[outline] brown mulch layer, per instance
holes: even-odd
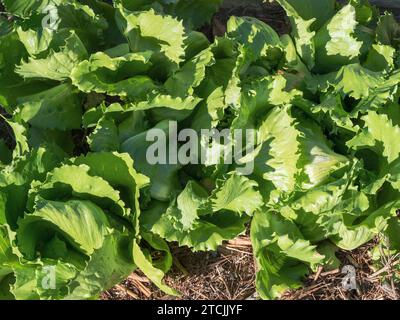
[[[396,265],[400,262],[399,257],[388,257],[388,261],[381,261],[382,267],[377,268],[373,262],[369,254],[370,250],[377,244],[377,241],[373,241],[351,252],[340,250],[337,255],[341,263],[341,267],[335,270],[325,271],[321,269],[316,273],[309,276],[304,282],[303,288],[286,293],[282,298],[284,300],[398,300],[400,296],[400,283],[394,283],[394,276],[398,278],[400,269],[395,270]],[[356,289],[347,291],[344,289],[343,282],[346,274],[342,273],[344,266],[354,267],[356,274]]]
[[[255,292],[254,282],[255,278],[255,270],[250,239],[247,237],[239,237],[239,238],[229,242],[219,248],[217,252],[206,252],[192,253],[189,249],[176,246],[172,247],[171,250],[174,257],[174,265],[172,271],[165,277],[165,283],[179,291],[182,295],[179,297],[173,297],[167,296],[150,283],[141,273],[135,273],[120,285],[107,292],[102,295],[102,299],[110,300],[119,299],[157,299],[166,300],[173,299],[196,300],[242,300],[252,296]]]
[[[217,253],[193,253],[187,249],[175,247],[171,248],[176,260],[172,271],[166,276],[165,283],[181,292],[181,297],[171,297],[166,295],[158,289],[145,277],[140,272],[132,274],[127,280],[102,295],[101,299],[108,300],[134,299],[167,300],[175,299],[192,300],[250,300],[257,299],[255,284],[255,268],[250,239],[246,237],[240,237],[221,246]],[[369,255],[370,250],[377,242],[372,242],[352,252],[340,251],[336,254],[341,262],[340,268],[333,270],[325,270],[321,269],[304,280],[304,287],[287,293],[281,298],[285,300],[398,300],[400,296],[400,283],[393,283],[394,276],[400,277],[400,269],[395,269],[400,263],[400,257],[388,257],[377,271]],[[342,282],[345,276],[342,272],[344,266],[353,266],[356,271],[356,289],[348,291],[344,289]]]

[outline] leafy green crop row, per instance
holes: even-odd
[[[4,109],[2,125],[11,135],[0,142],[0,298],[33,299],[90,299],[116,284],[138,268],[167,294],[179,295],[161,280],[173,264],[168,242],[190,247],[193,251],[214,250],[223,242],[244,233],[249,223],[257,269],[256,283],[260,296],[265,299],[277,298],[288,289],[299,287],[305,275],[318,267],[338,268],[335,252],[339,247],[350,251],[379,236],[390,244],[390,250],[400,251],[400,160],[399,51],[400,27],[390,13],[382,15],[365,0],[352,0],[343,6],[334,0],[278,0],[290,18],[292,34],[280,36],[269,26],[253,18],[232,17],[228,22],[226,35],[210,42],[199,30],[217,10],[222,0],[114,0],[112,4],[94,0],[1,0],[8,15],[0,15],[0,104]],[[164,129],[169,121],[177,121],[179,128],[204,129],[255,129],[258,134],[254,150],[243,158],[243,162],[254,162],[254,173],[243,177],[235,164],[209,164],[190,165],[168,164],[150,165],[145,157],[150,144],[145,134],[154,128]]]

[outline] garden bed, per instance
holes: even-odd
[[[30,155],[28,134],[24,126],[35,129],[35,125],[40,128],[44,123],[37,120],[36,115],[51,119],[45,128],[47,131],[37,131],[44,134],[38,138],[39,142],[45,135],[54,133],[52,130],[58,130],[64,134],[67,130],[69,135],[66,140],[73,146],[65,152],[57,145],[59,142],[56,133],[50,140],[51,142],[48,146],[57,147],[54,154],[62,154],[61,160],[55,159],[56,164],[42,168],[42,165],[46,165],[44,156],[43,164],[38,151],[38,161],[33,161],[34,165],[27,165],[23,170],[16,166],[15,172],[20,171],[34,172],[32,175],[27,174],[27,181],[23,183],[25,189],[21,191],[28,198],[27,207],[14,209],[17,213],[10,229],[9,217],[1,217],[4,221],[1,225],[2,238],[7,250],[3,250],[5,261],[13,267],[5,267],[5,277],[2,277],[1,293],[14,294],[15,298],[29,299],[32,298],[97,298],[99,293],[127,276],[131,272],[133,264],[138,265],[138,270],[113,288],[101,294],[102,300],[121,300],[121,299],[196,299],[196,300],[208,300],[208,299],[223,300],[259,299],[259,294],[256,293],[255,276],[258,271],[273,273],[259,261],[287,260],[292,264],[285,270],[285,262],[278,266],[276,273],[283,272],[277,276],[283,287],[287,285],[292,288],[299,283],[296,279],[293,282],[287,281],[285,274],[296,263],[296,276],[300,279],[311,267],[324,264],[324,268],[321,267],[314,273],[305,278],[304,287],[284,293],[282,299],[298,300],[298,299],[321,300],[321,299],[399,299],[400,289],[397,280],[399,280],[399,254],[392,254],[386,241],[387,237],[373,236],[384,233],[384,228],[378,230],[377,224],[382,222],[379,220],[380,217],[386,224],[390,218],[392,223],[397,226],[396,210],[399,203],[386,199],[386,195],[382,196],[383,187],[392,188],[393,181],[385,180],[375,193],[368,189],[364,195],[364,189],[371,186],[361,185],[372,176],[375,177],[375,167],[362,163],[370,155],[361,153],[355,156],[358,147],[366,147],[357,143],[364,143],[366,139],[360,129],[359,114],[350,114],[360,97],[371,98],[369,90],[381,88],[382,83],[386,86],[388,71],[398,67],[398,61],[393,57],[399,47],[390,45],[399,39],[392,37],[392,34],[382,32],[383,41],[378,43],[375,49],[375,57],[362,54],[362,44],[370,47],[371,52],[374,52],[371,44],[375,39],[367,35],[371,24],[360,29],[371,43],[359,41],[347,35],[352,44],[343,64],[341,61],[326,62],[325,49],[334,51],[339,56],[337,43],[342,43],[342,34],[334,33],[337,39],[323,39],[325,35],[322,32],[317,39],[323,43],[318,55],[309,57],[307,51],[297,52],[303,50],[303,47],[290,46],[291,42],[290,37],[280,39],[275,33],[257,22],[247,20],[238,19],[236,29],[230,33],[221,46],[216,49],[204,37],[197,35],[209,51],[193,46],[195,52],[198,48],[200,53],[194,54],[204,58],[201,54],[209,52],[210,62],[203,62],[202,58],[194,61],[181,60],[191,55],[184,50],[185,31],[179,19],[171,18],[177,12],[171,11],[171,16],[166,18],[164,11],[156,12],[147,8],[134,14],[142,15],[143,21],[150,15],[151,21],[162,21],[161,24],[173,23],[179,31],[176,33],[174,28],[172,34],[175,37],[178,32],[181,44],[177,46],[173,40],[157,38],[155,44],[147,41],[152,41],[152,36],[143,36],[140,40],[144,48],[155,51],[146,60],[147,51],[144,53],[130,47],[133,44],[138,44],[131,39],[138,39],[135,29],[128,30],[128,27],[118,35],[124,40],[117,46],[109,48],[110,33],[105,32],[109,24],[92,21],[100,29],[90,35],[109,37],[107,41],[102,44],[109,49],[106,55],[94,48],[89,57],[82,42],[74,30],[71,31],[71,36],[74,39],[72,48],[83,51],[76,55],[77,61],[73,61],[71,69],[60,75],[61,67],[55,68],[49,76],[53,80],[45,82],[51,89],[47,88],[44,95],[31,97],[30,111],[16,115],[27,118],[17,118],[19,127],[11,128],[12,121],[7,124],[7,119],[11,119],[4,109],[1,107],[0,136],[6,139],[2,146],[8,157],[4,162],[8,161],[4,171],[7,178],[10,177],[14,165],[24,164],[25,156]],[[265,130],[266,140],[261,143],[272,150],[273,146],[268,143],[280,139],[286,142],[286,131],[281,130],[274,136],[272,133],[275,126],[281,129],[283,126],[289,133],[295,132],[289,137],[291,144],[285,144],[289,152],[283,154],[283,160],[280,151],[275,154],[275,160],[285,162],[287,158],[295,158],[295,163],[288,170],[290,175],[292,169],[296,172],[288,178],[299,184],[288,191],[280,186],[269,186],[264,183],[280,184],[279,168],[275,168],[278,173],[273,182],[270,174],[274,171],[266,168],[270,163],[260,154],[263,172],[262,177],[254,175],[251,179],[235,172],[218,175],[218,166],[209,178],[207,170],[190,167],[171,182],[173,191],[167,194],[155,193],[150,183],[158,183],[158,176],[154,176],[153,167],[140,166],[146,161],[137,161],[141,153],[135,153],[139,139],[143,139],[144,133],[155,125],[152,121],[169,120],[169,117],[178,117],[180,121],[192,121],[185,113],[188,110],[198,117],[196,108],[202,99],[196,100],[194,92],[200,87],[203,91],[199,94],[203,98],[202,94],[212,101],[215,97],[205,93],[209,86],[213,88],[213,94],[222,88],[228,92],[228,89],[234,88],[228,93],[223,92],[222,109],[205,111],[217,118],[218,127],[231,126],[232,116],[235,115],[237,120],[243,116],[245,119],[245,125],[259,126],[260,130]],[[252,16],[270,25],[280,36],[290,32],[289,20],[278,4],[262,4],[255,1],[227,1],[213,17],[211,23],[199,29],[212,41],[226,33],[226,23],[231,16]],[[73,272],[66,272],[66,279],[61,279],[64,290],[53,292],[47,289],[15,290],[12,292],[12,285],[20,285],[12,277],[18,278],[17,273],[36,271],[30,274],[38,275],[46,263],[54,263],[54,260]],[[335,110],[340,105],[339,109],[344,114],[350,124],[342,124],[336,117],[332,126],[329,118],[324,125],[320,123],[310,115],[303,114],[304,103],[308,107],[307,111],[320,114],[331,82],[339,81],[339,84],[332,91],[341,102],[334,105]],[[313,219],[307,220],[308,225],[304,221],[297,221],[297,213],[315,213],[309,208],[319,202],[313,198],[312,190],[327,186],[327,190],[317,189],[326,196],[333,188],[339,196],[331,210],[322,206],[315,211],[330,222],[326,224],[324,220],[320,225]],[[236,101],[227,102],[235,93],[235,86],[240,87],[231,80],[235,78],[243,87],[243,98],[253,99],[267,87],[269,91],[264,101],[269,101],[264,111],[256,106],[248,108],[251,115],[234,114],[239,108],[234,110]],[[104,59],[113,63],[110,68],[119,68],[122,63],[136,62],[133,73],[137,72],[137,66],[143,64],[145,72],[152,70],[147,76],[125,75],[126,70],[119,70],[110,80],[98,81],[104,79],[101,74],[110,64],[97,68],[96,63]],[[68,130],[65,127],[64,119],[60,118],[60,112],[66,112],[64,101],[56,101],[60,108],[55,112],[53,96],[49,92],[52,89],[67,95],[77,95],[70,101],[71,113],[78,113]],[[372,119],[369,124],[364,124],[367,131],[376,119],[380,120],[385,130],[397,133],[398,125],[390,120],[392,118],[400,123],[398,116],[393,109],[389,115],[376,113],[374,101],[366,101],[371,103],[371,110],[367,110]],[[326,76],[332,75],[331,71],[339,73],[343,69],[351,74],[354,72],[357,82],[364,77],[373,84],[369,88],[353,88],[353,83],[348,85],[349,89],[340,87],[340,76],[333,79]],[[35,81],[42,77],[42,69],[46,67],[44,62],[41,67],[33,70],[19,65],[20,61],[11,62],[9,65],[13,66],[8,70],[10,74],[19,71],[23,78],[17,78],[17,81]],[[303,197],[305,194],[316,201],[305,205],[295,202],[286,204],[285,212],[277,205],[275,191]],[[98,231],[99,243],[79,243],[81,234],[86,235],[83,227],[88,227],[88,224],[77,222],[85,216],[80,210],[94,219],[90,227]],[[62,51],[70,48],[55,41],[53,43],[59,51],[47,50],[32,54],[28,61],[22,63],[25,67],[33,61],[42,64],[41,57],[48,55],[58,63],[52,55],[63,55]],[[342,126],[354,133],[354,138],[363,138],[353,146],[345,148],[336,134],[343,129]],[[52,220],[46,215],[47,210],[59,220],[49,221],[57,227],[45,229],[45,231],[52,230],[42,240],[39,225],[35,224],[35,219]],[[243,33],[254,27],[260,28],[261,42],[264,46],[266,41],[271,42],[266,47],[255,45],[250,37],[242,37]],[[133,76],[135,81],[149,81],[149,92],[143,97],[138,95],[139,90],[129,92],[134,81],[130,82]],[[342,267],[355,267],[354,287],[348,290],[344,284],[345,275]],[[367,237],[353,243],[348,243],[355,239],[341,235],[344,228],[349,234],[360,226],[363,232],[366,228]],[[221,80],[223,84],[218,88],[219,72],[214,70],[212,62],[224,67],[227,62],[231,72],[226,78]],[[388,1],[380,1],[382,11],[391,10],[399,18],[400,6]],[[76,181],[69,180],[71,172],[87,178],[87,188],[82,191]],[[12,189],[1,195],[3,210],[10,203],[16,203]],[[382,131],[378,130],[374,142],[368,141],[370,148],[375,143],[384,148],[384,154],[388,143],[381,134]],[[184,96],[190,93],[184,100],[181,96],[174,96],[170,89],[180,85],[186,81],[189,83],[189,88],[183,87]],[[261,296],[276,299],[274,288],[263,288],[264,284],[258,287]],[[181,74],[177,70],[183,69],[182,65],[189,68],[196,67],[196,71],[204,69],[197,75],[201,80],[189,79],[187,75],[192,69],[185,69]],[[20,21],[33,17],[29,13],[18,11],[21,7],[17,8],[14,16],[6,16],[11,20],[17,16]],[[393,87],[399,84],[388,81],[389,90],[383,92],[389,95],[384,98],[384,105],[395,95]],[[184,212],[185,206],[180,206],[178,195],[195,207],[191,212]],[[15,110],[5,104],[10,114],[24,111],[25,105],[15,102],[17,109]],[[31,230],[30,223],[37,227],[37,239],[29,238],[24,242],[24,236],[29,237]],[[21,249],[22,256],[32,263],[24,264],[26,260],[16,259],[12,249]],[[222,229],[235,232],[232,234],[225,234],[216,240],[211,238]],[[79,280],[85,283],[87,280],[97,282],[89,291],[87,286],[79,287]],[[135,112],[135,117],[139,108],[143,113],[138,121],[134,116],[132,118],[124,118],[130,112]],[[318,181],[319,177],[315,177],[315,171],[321,168],[329,173]],[[211,225],[214,227],[206,240],[198,234],[204,230],[208,232],[207,228]],[[81,251],[76,261],[65,261],[70,256],[67,253]],[[118,8],[118,14],[127,14],[128,17],[132,18],[130,11],[122,7]],[[343,248],[359,248],[353,251],[339,250],[338,247],[332,248],[331,241]],[[115,171],[118,178],[103,169],[119,165]],[[399,158],[396,150],[383,155],[388,158]],[[121,87],[113,85],[127,80],[127,85],[118,92],[113,91]],[[315,83],[311,84],[309,89],[306,85],[302,86],[305,78],[318,84],[312,89]],[[173,104],[172,111],[165,116],[154,105],[163,111]],[[256,118],[265,116],[266,127],[262,127]],[[181,106],[182,101],[197,101],[193,106]],[[320,254],[317,250],[331,246],[327,250],[331,255]],[[164,293],[158,287],[172,294],[178,292],[182,294],[176,298]],[[329,225],[331,221],[343,223],[335,229]],[[12,177],[9,180],[5,179],[7,187],[14,187]],[[187,29],[196,23],[186,17]],[[240,29],[238,26],[245,20],[249,29]],[[158,74],[157,68],[167,67],[166,73]],[[71,221],[65,219],[65,212],[75,216]],[[243,197],[232,206],[231,204],[237,197],[229,197],[236,193],[238,198]],[[139,19],[128,19],[124,23],[138,23]],[[310,175],[304,181],[296,180],[301,175]],[[62,189],[62,197],[56,189],[67,184],[68,187]],[[152,124],[142,129],[140,121]],[[375,251],[375,259],[370,256],[372,250],[378,248],[379,252]],[[228,224],[221,227],[218,223],[226,219]],[[316,42],[311,41],[308,48],[313,50]],[[287,107],[289,105],[296,109],[292,115]],[[369,220],[370,212],[377,213],[371,217],[375,219],[372,223]],[[316,151],[307,145],[314,145],[320,154],[311,153]],[[97,190],[99,183],[108,193]],[[208,252],[193,253],[196,250],[210,249]],[[203,78],[210,77],[203,87],[201,85]],[[345,209],[340,208],[350,202],[353,206]],[[253,255],[253,247],[261,246],[262,250],[255,249],[256,256]],[[321,160],[328,169],[316,165]],[[249,74],[241,71],[251,66]],[[128,126],[128,136],[121,137]],[[11,150],[15,147],[15,140],[19,143],[13,154]],[[176,57],[173,49],[182,50]],[[243,186],[243,190],[235,190],[236,185]],[[18,42],[20,35],[15,35],[16,39],[7,39]],[[287,119],[289,124],[279,122],[280,119]],[[225,115],[219,119],[217,113],[220,111]],[[352,11],[355,25],[358,18]],[[169,271],[163,280],[160,274]],[[310,233],[304,237],[302,228]],[[252,217],[254,225],[250,228],[249,222]],[[328,68],[330,63],[334,64],[333,71]],[[228,221],[234,219],[239,227]],[[83,37],[90,44],[91,37]],[[381,202],[388,205],[381,210]],[[267,251],[274,259],[268,260]],[[309,229],[318,229],[314,235]],[[104,261],[110,262],[110,266],[103,265]],[[160,7],[166,10],[172,10],[171,7]],[[274,90],[278,87],[279,94],[274,94]],[[130,105],[133,109],[125,110],[124,108]],[[132,101],[125,96],[132,94]],[[82,11],[85,18],[89,19],[84,10]],[[390,207],[390,215],[384,216]],[[243,47],[240,41],[248,42]],[[118,104],[127,103],[118,109]],[[342,181],[339,187],[333,184]],[[76,233],[68,234],[71,228]],[[253,246],[249,235],[252,232]],[[121,144],[128,145],[127,149],[124,149]],[[46,182],[48,179],[54,179],[52,183]],[[192,237],[193,230],[199,232]],[[145,275],[146,273],[153,281],[152,283]],[[123,37],[129,34],[131,38],[126,39]],[[150,60],[150,57],[164,60]],[[145,174],[152,179],[147,178],[138,172]],[[173,269],[169,270],[171,259]],[[150,94],[159,93],[155,98]],[[63,162],[68,153],[67,163]],[[355,56],[358,64],[353,64]],[[167,89],[165,83],[172,84]],[[251,84],[250,90],[244,86]],[[270,192],[267,196],[260,192]],[[34,260],[36,258],[39,263],[36,266]],[[166,45],[170,50],[163,51]],[[291,58],[287,51],[292,50]],[[50,207],[57,203],[58,208]],[[69,294],[78,288],[71,297]],[[250,209],[246,202],[249,198]],[[34,51],[41,48],[29,48]],[[370,65],[364,68],[364,64],[370,63]],[[333,216],[324,216],[327,212]],[[346,171],[343,176],[336,176]],[[272,202],[265,203],[265,198]],[[16,231],[17,237],[10,230]],[[365,19],[366,24],[372,20]],[[363,109],[357,111],[362,115]],[[336,220],[341,213],[340,221]],[[263,82],[267,78],[268,85]],[[298,154],[305,156],[296,158]],[[388,159],[380,159],[382,163]],[[73,228],[69,224],[75,222]],[[383,46],[382,42],[390,43]],[[110,51],[117,55],[111,56]],[[163,64],[154,62],[165,61]],[[19,28],[21,34],[25,31]],[[248,59],[248,64],[242,62]],[[311,78],[306,78],[306,72]],[[152,76],[158,76],[153,81]],[[246,83],[247,79],[254,81]],[[335,210],[340,210],[338,216]],[[278,110],[277,116],[273,111]],[[26,47],[22,47],[21,51],[24,51]],[[305,160],[309,156],[312,160]],[[334,165],[328,167],[326,163]],[[21,266],[15,268],[19,262]],[[124,54],[118,55],[121,50]],[[387,60],[378,60],[376,57]],[[155,214],[151,211],[156,208]],[[392,26],[396,24],[391,20]],[[130,130],[137,125],[131,133]],[[62,141],[67,135],[61,137]],[[134,166],[132,158],[136,161]],[[216,108],[221,108],[221,103]],[[117,8],[109,8],[111,11]],[[82,121],[84,111],[84,123]],[[357,211],[358,216],[352,210]],[[189,245],[191,249],[183,245]],[[39,279],[35,285],[39,285]],[[63,37],[65,34],[58,34]],[[302,99],[299,98],[299,91]],[[275,231],[282,229],[282,232]],[[237,235],[246,234],[239,237]]]
[[[188,249],[173,246],[174,262],[173,270],[166,276],[166,283],[181,292],[182,296],[178,298],[166,295],[151,283],[141,272],[135,273],[125,281],[102,295],[102,299],[108,300],[163,299],[215,300],[252,300],[258,298],[255,286],[255,267],[251,244],[249,236],[244,236],[227,243],[220,247],[217,252],[193,253]],[[281,298],[285,300],[396,300],[400,298],[400,286],[391,280],[399,275],[394,267],[400,262],[399,257],[385,257],[383,270],[377,270],[368,252],[377,242],[373,242],[351,252],[341,250],[337,255],[341,263],[341,268],[328,271],[320,270],[316,273],[312,274],[306,279],[304,288],[288,292]],[[271,26],[281,35],[290,32],[290,24],[283,9],[277,4],[262,4],[258,1],[238,0],[234,1],[228,0],[214,17],[211,24],[201,29],[210,39],[223,35],[226,31],[226,23],[231,16],[248,16],[255,17]],[[342,284],[344,276],[341,269],[347,265],[354,265],[357,269],[357,290],[345,291]],[[392,1],[378,0],[375,4],[381,4],[380,8],[382,12],[387,11],[393,12],[400,21],[400,5]]]

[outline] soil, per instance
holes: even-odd
[[[245,6],[224,6],[214,17],[211,24],[201,29],[211,40],[215,37],[224,35],[226,31],[226,26],[227,22],[231,16],[247,16],[254,17],[268,24],[281,35],[286,34],[290,32],[290,25],[284,10],[277,4],[262,4],[258,3]]]

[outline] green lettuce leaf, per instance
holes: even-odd
[[[81,125],[82,111],[81,104],[82,100],[78,92],[69,84],[62,84],[46,91],[18,99],[19,105],[19,110],[17,110],[21,119],[25,122],[42,129],[55,129],[63,131],[73,129],[79,129]]]
[[[65,45],[58,51],[50,50],[49,55],[43,59],[37,59],[29,58],[28,61],[23,61],[22,64],[17,67],[16,72],[24,78],[42,78],[60,81],[67,79],[76,65],[81,61],[87,58],[88,53],[84,45],[74,31],[71,31],[70,35],[65,41]]]
[[[257,273],[256,284],[260,296],[264,299],[275,299],[289,289],[294,289],[300,287],[302,278],[307,274],[307,266],[314,266],[322,262],[324,257],[317,252],[316,247],[308,241],[304,239],[301,233],[294,223],[289,220],[283,218],[274,212],[261,210],[255,214],[252,222],[251,231],[251,237],[254,253],[259,270]]]

